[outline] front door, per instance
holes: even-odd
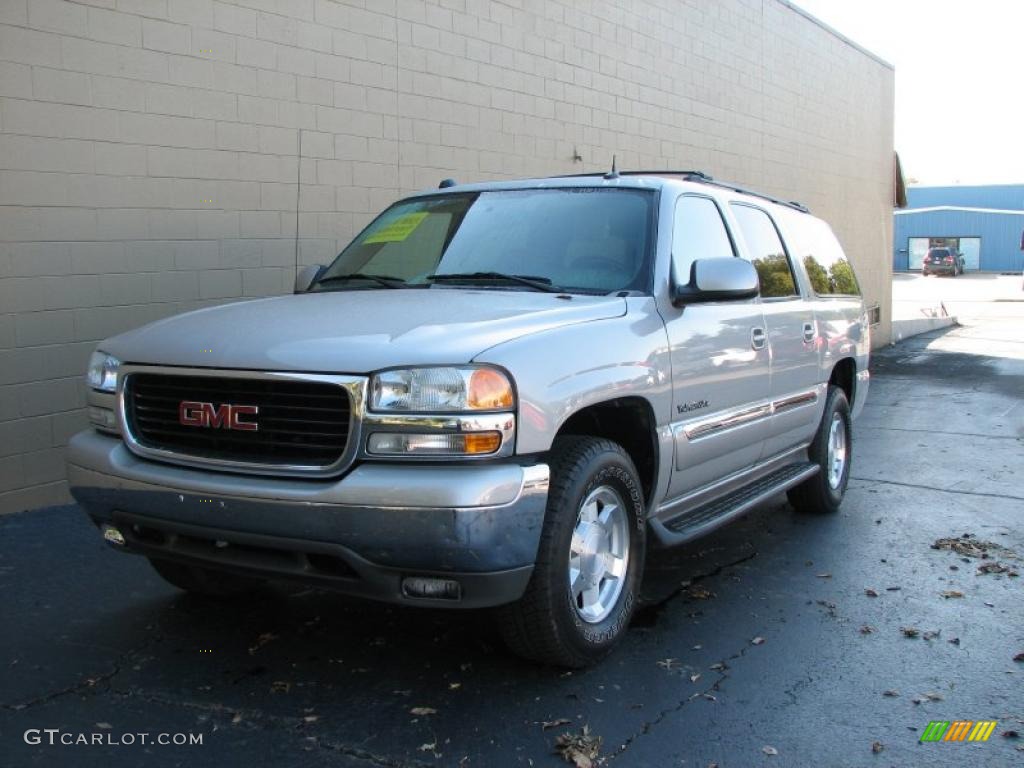
[[[769,384],[769,356],[765,324],[760,299],[690,304],[682,308],[667,307],[664,312],[672,363],[675,464],[667,498],[674,498],[754,465],[761,455],[770,417]],[[717,203],[710,197],[684,194],[677,200],[673,232],[673,271],[676,279],[686,283],[694,259],[738,257]]]

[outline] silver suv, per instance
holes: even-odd
[[[384,211],[326,268],[309,268],[298,275],[295,295],[239,302],[176,316],[103,341],[90,362],[88,409],[93,428],[74,437],[67,452],[71,491],[113,546],[146,556],[163,579],[188,591],[225,596],[268,580],[291,579],[393,603],[458,608],[494,607],[511,649],[539,661],[574,667],[597,662],[624,635],[636,603],[647,547],[691,541],[783,490],[801,512],[834,512],[842,500],[850,472],[851,421],[866,400],[870,330],[854,273],[831,229],[800,206],[758,195],[693,172],[614,173],[473,185],[451,185],[403,199]]]

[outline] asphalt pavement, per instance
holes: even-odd
[[[564,766],[555,749],[559,735],[587,733],[600,741],[600,764],[619,766],[1004,766],[1024,764],[1024,729],[1024,644],[1024,575],[1024,505],[1024,349],[1019,320],[987,320],[913,339],[875,355],[870,400],[855,428],[853,478],[840,514],[800,517],[780,497],[694,546],[650,555],[644,606],[619,651],[598,668],[570,673],[521,662],[504,651],[485,614],[401,609],[310,590],[276,589],[229,603],[212,603],[182,594],[162,582],[142,559],[111,552],[79,509],[68,506],[0,517],[0,766]],[[929,721],[998,720],[990,739],[983,743],[919,742]],[[202,745],[140,744],[140,733],[202,736]],[[963,553],[931,547],[942,538],[956,539]],[[60,745],[60,739],[97,739],[104,743]]]

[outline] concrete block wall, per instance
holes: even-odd
[[[414,0],[0,0],[0,513],[67,500],[61,447],[84,423],[82,373],[91,349],[104,337],[164,316],[214,303],[290,291],[297,255],[300,264],[328,261],[375,213],[404,192],[434,186],[444,176],[466,181],[606,169],[616,153],[620,168],[694,168],[806,203],[833,223],[857,267],[869,299],[885,307],[877,338],[888,338],[893,70],[780,0]]]

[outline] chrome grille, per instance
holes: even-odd
[[[351,405],[348,393],[343,387],[327,382],[301,379],[132,372],[124,380],[124,412],[130,439],[143,449],[171,453],[175,458],[265,467],[325,469],[339,463],[346,452],[350,431]],[[215,409],[225,404],[257,406],[258,415],[244,419],[257,422],[258,430],[249,430],[190,426],[179,423],[179,406],[186,401],[211,404]]]

